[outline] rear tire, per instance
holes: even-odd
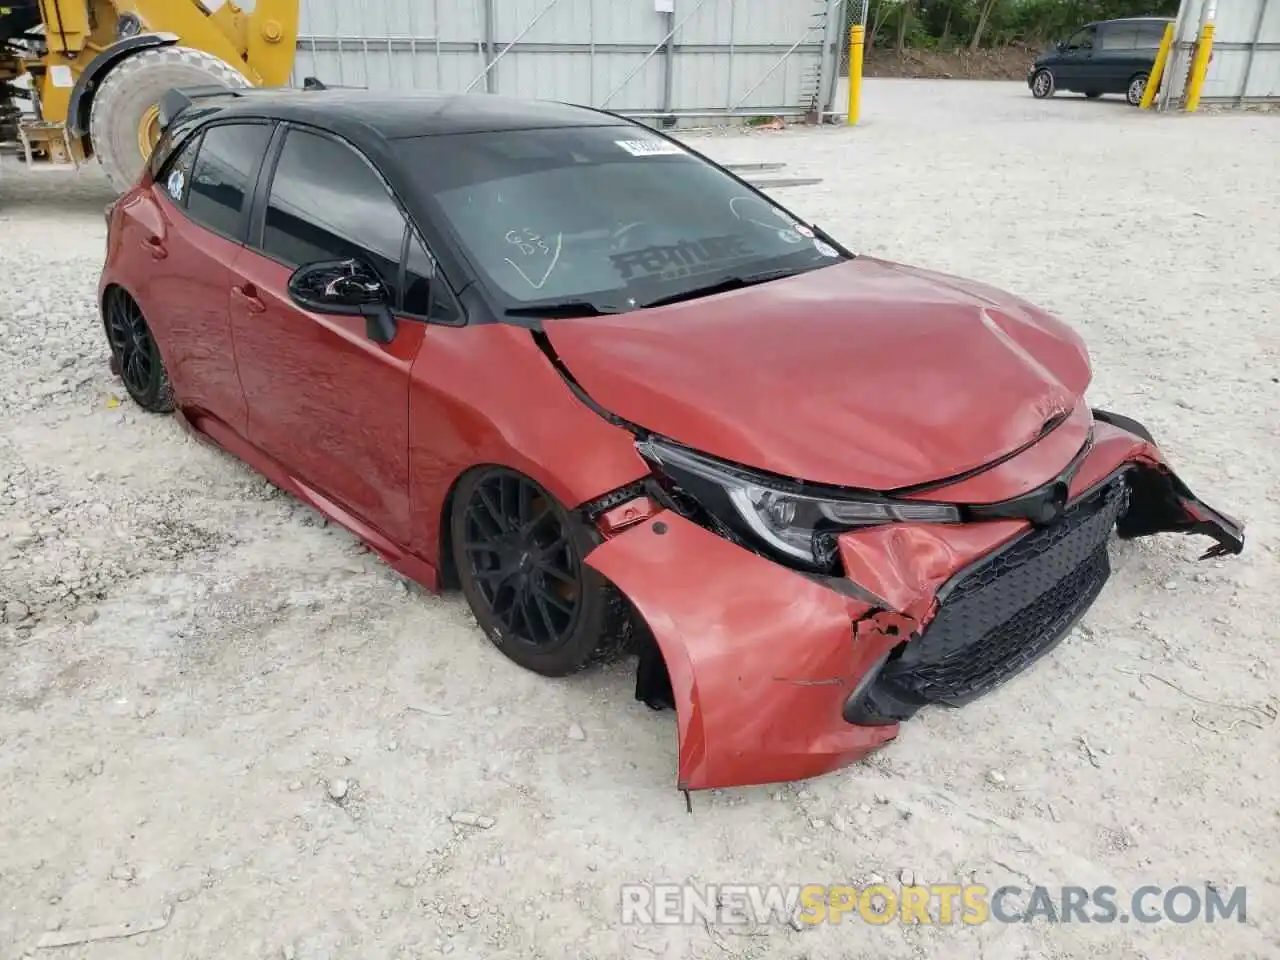
[[[118,371],[126,390],[137,405],[146,411],[159,414],[169,414],[175,407],[173,389],[157,345],[139,306],[124,289],[114,288],[107,293],[103,305],[103,325],[112,356],[112,369]]]
[[[90,137],[93,150],[114,188],[120,193],[127,191],[137,180],[149,156],[143,146],[148,118],[164,94],[171,88],[218,85],[229,88],[249,87],[249,81],[232,66],[205,52],[182,46],[167,46],[146,49],[128,56],[110,69],[94,97],[90,117]]]
[[[1129,104],[1136,107],[1140,105],[1149,76],[1147,73],[1140,73],[1130,79],[1127,89],[1126,98]]]
[[[499,650],[518,665],[546,677],[562,677],[616,657],[627,650],[631,634],[630,608],[616,588],[585,563],[585,557],[599,542],[592,529],[532,479],[507,468],[492,466],[475,469],[461,479],[453,496],[449,522],[453,559],[462,590],[481,629]]]
[[[1051,97],[1055,90],[1055,81],[1052,73],[1047,69],[1042,68],[1035,73],[1032,80],[1031,89],[1033,96],[1038,99],[1045,99]]]

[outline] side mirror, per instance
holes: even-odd
[[[1056,48],[1058,52],[1063,52],[1067,49],[1067,45],[1066,41],[1058,41],[1056,44]]]
[[[367,335],[376,342],[389,343],[395,336],[396,322],[391,310],[390,293],[377,272],[366,263],[358,259],[313,262],[299,267],[289,279],[288,290],[292,299],[303,308],[316,313],[367,317]]]

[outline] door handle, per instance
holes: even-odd
[[[250,313],[263,313],[267,309],[265,303],[259,298],[257,288],[251,283],[247,283],[232,287],[232,294],[244,302]]]
[[[150,236],[143,242],[143,247],[149,251],[153,259],[158,260],[166,258],[168,254],[161,238],[157,236]]]

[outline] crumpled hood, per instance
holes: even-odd
[[[745,465],[813,482],[874,490],[889,490],[950,478],[992,462],[1036,440],[1049,421],[1074,409],[1091,379],[1087,354],[1080,338],[1061,323],[1019,298],[983,285],[867,257],[786,279],[670,306],[610,316],[546,321],[543,329],[568,371],[595,402],[618,416],[698,450]]]

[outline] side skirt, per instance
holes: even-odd
[[[200,440],[237,458],[278,487],[319,512],[328,519],[349,531],[396,571],[432,592],[438,592],[440,588],[439,572],[435,567],[403,546],[369,525],[289,472],[273,458],[241,436],[220,420],[203,412],[179,408],[174,415],[184,427]]]

